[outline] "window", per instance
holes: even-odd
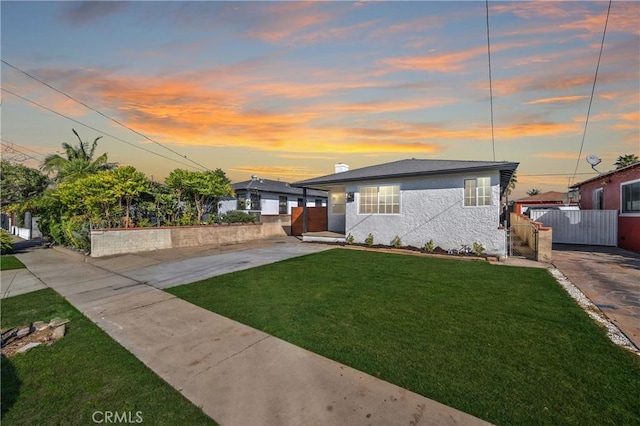
[[[390,185],[388,186],[381,186],[359,187],[359,214],[400,214],[400,192],[399,185]]]
[[[484,178],[470,179],[464,179],[464,206],[487,206],[491,205],[491,192],[490,177],[482,177]]]
[[[254,193],[246,194],[243,196],[238,194],[237,206],[237,210],[261,210],[261,198],[260,194]],[[250,198],[246,198],[247,194]]]
[[[304,199],[302,198],[298,198],[297,202],[297,206],[300,207],[304,207]]]
[[[345,214],[345,192],[331,192],[331,210],[332,214]]]
[[[316,198],[315,201],[315,207],[322,207],[323,205],[322,199]]]
[[[603,199],[603,188],[599,188],[593,191],[593,207],[591,207],[595,210],[601,210],[604,208]]]
[[[622,204],[621,213],[640,213],[640,180],[632,182],[624,183],[621,186],[621,194]]]
[[[279,214],[286,214],[288,213],[287,198],[286,196],[279,196]]]

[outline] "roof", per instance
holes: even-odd
[[[570,188],[577,188],[587,183],[604,178],[605,177],[613,175],[622,172],[628,171],[635,168],[640,168],[640,162],[636,162],[636,163],[617,169],[608,172],[602,173],[596,176],[570,186]]]
[[[292,187],[290,183],[286,182],[266,179],[258,178],[232,184],[232,188],[237,192],[243,190],[286,194],[303,196],[303,189],[298,187]],[[313,190],[307,190],[307,196],[316,197],[327,197],[327,193],[325,191]]]
[[[515,200],[516,203],[531,202],[564,202],[567,198],[567,193],[554,191],[546,192],[522,198]]]
[[[416,159],[406,159],[393,162],[370,166],[305,180],[293,183],[292,186],[301,187],[323,187],[351,182],[392,178],[398,178],[473,172],[489,171],[498,170],[500,174],[500,187],[505,190],[519,163],[509,162],[475,161],[452,160]]]

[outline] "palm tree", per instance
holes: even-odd
[[[56,173],[55,181],[59,182],[64,181],[73,180],[96,172],[102,170],[107,170],[115,167],[116,163],[109,163],[105,152],[95,159],[93,157],[100,137],[95,138],[91,145],[87,142],[83,142],[75,129],[71,129],[81,144],[74,146],[63,141],[62,146],[66,154],[66,158],[58,154],[53,154],[46,156],[40,169],[47,173],[54,172]]]
[[[542,192],[539,189],[535,188],[532,189],[526,192],[528,196],[532,196],[540,194]]]
[[[635,163],[639,162],[640,160],[637,155],[633,154],[626,154],[628,155],[623,155],[619,156],[617,160],[614,164],[616,167],[616,169],[620,169],[620,168],[628,166]]]

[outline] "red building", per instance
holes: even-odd
[[[528,208],[534,208],[557,207],[561,206],[565,207],[570,206],[577,206],[577,203],[569,200],[567,193],[554,191],[550,191],[515,200],[513,208],[513,212],[520,214],[525,214]]]
[[[580,195],[580,209],[585,210],[618,210],[618,247],[640,253],[640,161],[629,166],[601,174],[595,177],[576,184],[571,187],[579,189]]]

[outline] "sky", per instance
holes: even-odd
[[[77,144],[72,127],[88,142],[100,136],[97,153],[107,152],[110,161],[133,166],[159,182],[175,169],[201,170],[221,168],[233,182],[249,179],[251,175],[290,182],[333,173],[335,163],[347,163],[351,169],[408,158],[520,162],[514,198],[525,196],[527,190],[566,191],[568,185],[596,175],[584,157],[594,154],[603,160],[595,169],[601,172],[612,170],[618,155],[640,154],[640,2],[613,1],[605,33],[608,2],[576,1],[488,2],[489,34],[488,38],[486,1],[444,2],[429,1],[233,2],[11,2],[0,2],[1,22],[2,89],[1,128],[3,157],[37,168],[46,154],[62,153],[61,143]],[[603,33],[604,43],[596,76]]]

